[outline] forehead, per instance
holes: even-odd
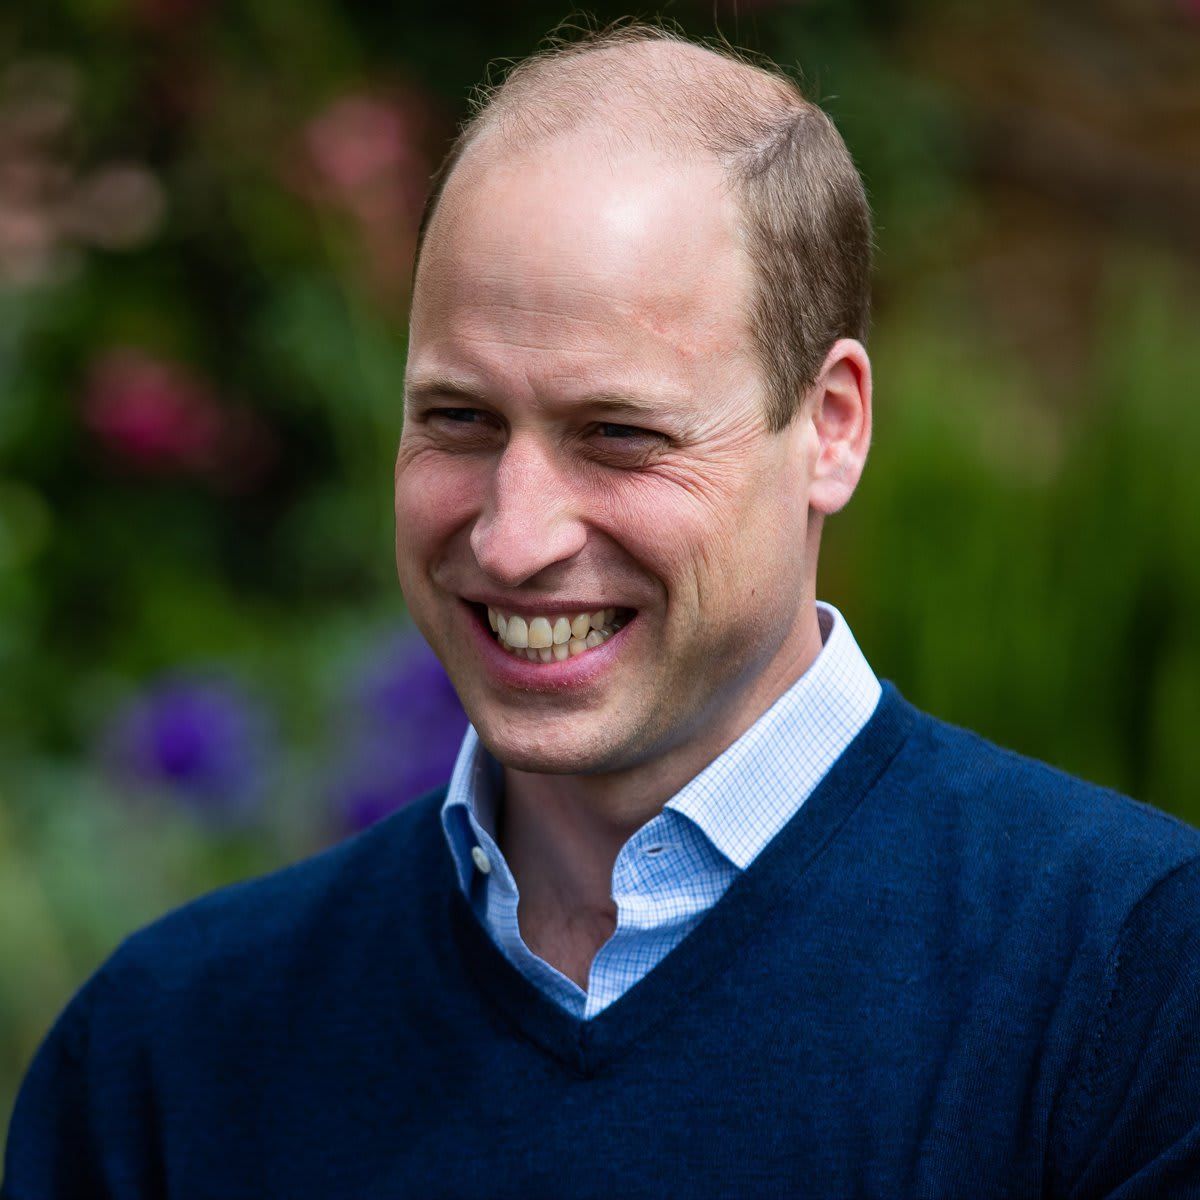
[[[680,377],[711,370],[714,362],[749,356],[747,314],[752,280],[742,241],[740,211],[716,162],[704,158],[670,159],[648,148],[606,153],[579,139],[555,143],[511,159],[494,147],[472,148],[453,173],[428,231],[414,292],[410,358],[435,371],[473,365],[484,371],[603,373],[614,369]]]

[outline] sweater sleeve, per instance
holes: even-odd
[[[1200,861],[1198,857],[1182,864],[1157,882],[1126,917],[1108,960],[1105,981],[1083,1051],[1082,1060],[1063,1106],[1062,1194],[1076,1200],[1119,1197],[1123,1200],[1175,1200],[1200,1196]]]
[[[18,1093],[7,1140],[0,1200],[143,1200],[164,1194],[154,1139],[153,1104],[144,1054],[139,1050],[140,997],[118,988],[103,968],[82,987],[56,1021],[36,1053]]]

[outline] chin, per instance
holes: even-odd
[[[602,773],[618,769],[621,765],[611,743],[598,744],[594,739],[582,746],[577,735],[578,723],[563,719],[561,732],[557,730],[547,736],[549,721],[538,722],[536,733],[525,734],[507,723],[486,721],[478,724],[472,721],[485,747],[504,766],[531,774],[565,775]]]

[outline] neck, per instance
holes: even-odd
[[[731,704],[725,704],[701,736],[688,737],[662,754],[617,771],[585,775],[545,775],[505,768],[505,795],[497,838],[519,888],[522,931],[549,924],[589,931],[599,947],[615,927],[616,911],[611,892],[613,866],[622,847],[640,827],[662,811],[664,803],[733,743],[810,667],[821,650],[822,642],[815,604],[811,604],[794,651],[782,656]]]

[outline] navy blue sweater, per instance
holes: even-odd
[[[872,1197],[1200,1197],[1200,834],[1151,809],[1005,751],[916,711],[888,684],[875,715],[804,806],[688,938],[640,983],[595,1019],[581,1023],[553,1005],[498,952],[462,897],[442,835],[436,794],[308,861],[194,901],[132,936],[78,992],[39,1050],[19,1096],[6,1153],[5,1200],[88,1197],[267,1198],[755,1196]]]

